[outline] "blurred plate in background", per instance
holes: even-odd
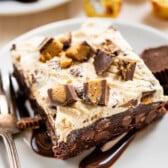
[[[18,1],[12,0],[0,0],[0,15],[19,15],[33,13],[41,11],[46,10],[53,7],[58,6],[66,2],[71,1],[69,0],[38,0],[37,2],[27,3],[23,3]]]

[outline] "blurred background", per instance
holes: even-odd
[[[53,22],[65,19],[74,18],[87,17],[87,15],[92,16],[100,16],[98,13],[100,12],[102,16],[109,17],[111,13],[112,18],[118,18],[130,22],[136,22],[145,24],[151,26],[160,30],[168,35],[168,20],[162,17],[158,17],[154,11],[153,13],[153,7],[152,0],[101,0],[108,3],[110,2],[113,6],[109,6],[104,10],[101,6],[98,0],[39,0],[36,2],[28,3],[14,2],[14,0],[4,0],[0,2],[0,43],[0,47],[2,47],[10,41],[20,35],[37,27]],[[162,3],[166,2],[168,6],[168,0],[160,0]],[[120,10],[118,10],[118,3],[120,3]],[[101,13],[106,12],[105,16]],[[95,9],[98,11],[91,11]],[[159,0],[153,0],[158,2]],[[168,7],[167,8],[167,14],[168,12]],[[164,14],[166,15],[166,11]]]

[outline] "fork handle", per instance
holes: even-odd
[[[11,133],[7,132],[0,132],[0,135],[3,139],[7,152],[10,166],[10,168],[21,168],[18,155],[17,152],[15,144],[12,136]]]

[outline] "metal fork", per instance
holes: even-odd
[[[20,164],[19,159],[14,141],[12,135],[18,133],[19,131],[20,130],[16,128],[16,116],[14,106],[11,100],[10,102],[9,99],[7,96],[7,95],[4,90],[3,85],[2,76],[0,71],[0,135],[2,138],[4,142],[7,152],[9,160],[10,168],[20,168]],[[10,94],[11,92],[11,80],[9,76],[10,90]]]

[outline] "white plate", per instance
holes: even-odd
[[[138,134],[134,140],[114,165],[113,168],[142,168],[149,167],[156,168],[160,167],[163,168],[167,168],[168,144],[168,135],[167,131],[168,125],[168,116],[165,116],[161,121],[154,124],[150,126],[146,129]],[[120,30],[123,36],[129,41],[136,52],[139,53],[145,48],[156,46],[168,43],[168,37],[158,31],[146,26],[135,24],[131,24],[123,21],[106,19],[106,21],[111,21],[116,28]],[[80,160],[84,154],[83,154],[78,157],[74,158],[64,161],[50,158],[46,158],[38,155],[33,152],[29,144],[29,139],[25,133],[16,138],[16,143],[22,167],[25,168],[58,168],[62,167],[69,168],[77,168]],[[38,35],[49,36],[56,35],[60,33],[77,29],[85,21],[81,19],[75,19],[73,20],[68,20],[55,23],[44,26],[34,30],[14,40],[1,50],[0,59],[0,66],[3,71],[4,77],[7,70],[11,69],[10,54],[10,49],[12,44]],[[5,149],[0,142],[0,168],[8,167],[7,160],[5,153]]]
[[[41,11],[46,10],[53,7],[58,6],[64,3],[70,1],[68,0],[39,0],[36,2],[28,3],[24,3],[13,0],[4,0],[2,1],[0,0],[0,15],[18,15],[32,13]]]

